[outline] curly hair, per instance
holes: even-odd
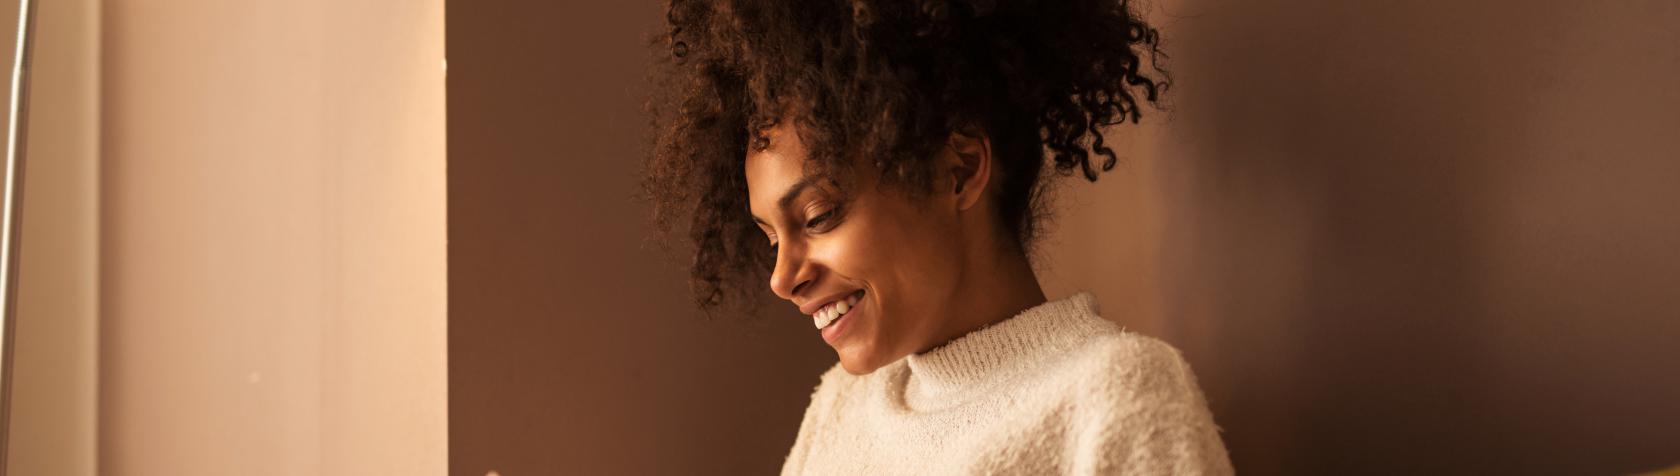
[[[760,150],[768,146],[767,129],[790,120],[807,148],[807,174],[825,174],[841,183],[855,161],[870,157],[885,183],[918,198],[932,192],[932,159],[953,133],[989,138],[997,168],[999,220],[1022,252],[1030,250],[1045,217],[1042,172],[1047,152],[1059,176],[1080,172],[1091,182],[1116,164],[1115,152],[1104,144],[1101,127],[1141,119],[1139,97],[1156,106],[1168,83],[1156,32],[1126,0],[1029,1],[1025,0],[669,0],[665,30],[651,38],[655,59],[647,108],[652,121],[652,149],[644,164],[642,192],[651,203],[657,232],[666,237],[685,235],[693,249],[689,285],[701,310],[756,297],[775,261],[750,215],[744,162],[750,147]]]

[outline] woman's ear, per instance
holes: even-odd
[[[950,155],[947,165],[953,184],[951,191],[955,196],[958,210],[968,210],[979,202],[989,182],[992,168],[992,157],[989,139],[983,136],[974,136],[953,132],[948,140],[947,149]]]

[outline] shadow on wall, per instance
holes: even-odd
[[[1581,4],[1562,1],[1456,5],[1190,1],[1174,7],[1162,26],[1174,35],[1176,121],[1161,167],[1166,186],[1165,314],[1205,384],[1236,466],[1248,473],[1442,472],[1623,473],[1666,467],[1680,460],[1677,364],[1680,360],[1680,297],[1670,291],[1680,281],[1679,216],[1680,95],[1675,89],[1678,5],[1658,1]]]

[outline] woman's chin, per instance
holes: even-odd
[[[861,376],[871,373],[879,367],[877,367],[860,365],[851,363],[846,359],[841,359],[840,363],[843,369],[848,373],[855,376]]]
[[[885,362],[881,362],[866,353],[858,353],[863,355],[856,355],[846,349],[837,350],[839,357],[841,367],[849,374],[859,376],[868,374],[873,372],[885,365]]]

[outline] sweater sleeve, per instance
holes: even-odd
[[[831,409],[835,394],[834,387],[838,382],[833,382],[836,371],[841,366],[837,364],[823,374],[818,385],[812,393],[810,401],[805,412],[794,443],[785,459],[780,475],[798,475],[806,473],[806,461],[812,445],[811,440],[820,427],[825,414]]]
[[[1155,339],[1135,335],[1104,348],[1098,367],[1103,377],[1094,379],[1086,396],[1091,398],[1077,411],[1080,415],[1074,426],[1077,436],[1071,463],[1074,474],[1134,474],[1227,475],[1233,472],[1226,450],[1205,400],[1188,365],[1173,347]]]

